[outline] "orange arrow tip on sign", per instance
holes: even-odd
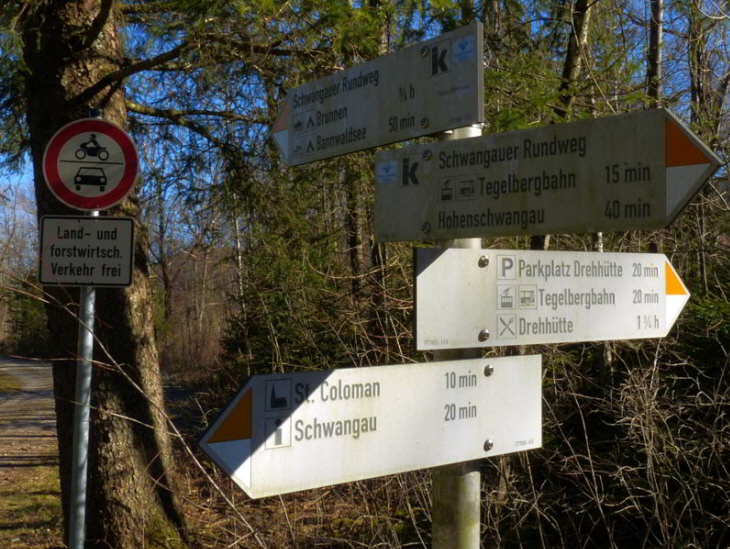
[[[253,392],[250,388],[233,407],[207,441],[207,443],[227,442],[235,440],[249,439],[252,438],[252,404]]]
[[[291,114],[291,100],[289,95],[285,100],[284,104],[276,121],[272,129],[272,133],[277,133],[288,129]]]
[[[709,164],[713,162],[672,120],[666,120],[666,168],[703,164]]]
[[[688,295],[689,293],[685,286],[669,262],[665,262],[665,271],[666,293],[668,295]]]

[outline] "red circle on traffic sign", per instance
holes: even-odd
[[[70,207],[82,210],[101,210],[109,208],[122,201],[133,188],[139,170],[137,152],[133,142],[127,133],[115,124],[99,119],[81,119],[70,123],[60,129],[50,140],[44,153],[43,164],[44,177],[50,189],[59,200]]]

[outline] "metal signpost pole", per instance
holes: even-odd
[[[478,549],[480,545],[481,498],[480,494],[481,476],[479,470],[479,461],[472,461],[435,468],[433,474],[432,499],[433,503],[432,516],[432,549]],[[434,359],[438,361],[480,357],[480,351],[472,349],[434,351]],[[454,140],[482,136],[481,126],[469,126],[442,134],[442,140]],[[445,248],[458,248],[481,249],[481,238],[466,238],[441,241],[436,243]]]
[[[49,140],[43,155],[43,173],[48,187],[59,201],[72,208],[88,212],[88,217],[78,218],[70,216],[44,216],[41,222],[40,280],[44,285],[79,286],[78,336],[71,489],[69,516],[69,548],[83,549],[85,533],[91,379],[92,375],[95,286],[122,287],[131,285],[134,225],[130,218],[103,218],[104,229],[100,229],[99,210],[107,209],[121,202],[134,188],[139,168],[137,151],[129,135],[119,126],[103,120],[98,110],[92,110],[89,118],[76,120],[60,128]],[[102,258],[112,256],[84,257],[52,253],[53,248],[70,250],[83,242],[96,249],[114,250],[115,258],[120,260],[118,264],[109,265]],[[74,235],[72,244],[64,242],[72,230]]]
[[[75,393],[76,401],[74,419],[72,471],[69,541],[69,549],[83,549],[85,540],[87,483],[88,471],[89,427],[93,353],[93,336],[95,313],[95,286],[81,286],[79,297],[79,320]],[[89,117],[102,119],[99,111],[92,110]],[[99,217],[99,210],[91,210],[88,215],[92,217]]]
[[[80,291],[78,343],[78,357],[76,375],[75,395],[76,401],[74,420],[72,470],[69,547],[73,549],[83,549],[85,536],[86,498],[89,437],[90,399],[92,374],[95,291],[94,286],[81,286]],[[91,211],[90,217],[98,217],[99,211]]]

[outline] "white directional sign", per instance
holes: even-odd
[[[272,132],[287,163],[294,166],[476,123],[483,121],[483,25],[475,23],[419,44],[300,86],[291,91],[278,121]]]
[[[479,359],[261,376],[252,377],[201,440],[200,446],[250,496],[256,498],[504,454],[541,447],[541,356],[521,356],[503,358]]]
[[[415,337],[417,349],[422,350],[609,340],[656,338],[666,336],[689,298],[689,292],[666,257],[660,254],[522,251],[518,250],[429,249],[416,249]]]
[[[132,280],[134,229],[134,220],[130,218],[46,216],[41,219],[40,283],[47,285],[94,286],[118,287],[130,285]]]
[[[439,142],[380,152],[376,156],[375,233],[380,241],[441,240],[455,238],[664,228],[675,218],[718,167],[720,160],[706,147],[669,111],[658,109],[631,114],[465,139]]]

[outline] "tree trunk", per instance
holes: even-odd
[[[689,44],[688,52],[689,58],[691,100],[690,120],[692,129],[700,135],[713,148],[717,148],[721,139],[721,127],[730,85],[730,71],[726,71],[719,79],[718,74],[721,64],[716,64],[716,52],[712,45],[712,30],[717,25],[726,25],[727,21],[711,18],[703,13],[697,5],[691,4],[688,8],[688,25],[687,36]],[[701,291],[703,295],[709,292],[708,268],[707,227],[713,224],[707,219],[710,189],[706,187],[701,191],[697,214],[698,237],[699,241],[697,255]]]
[[[183,520],[176,501],[170,438],[166,435],[160,374],[154,339],[148,283],[147,240],[138,227],[135,250],[134,281],[132,287],[121,289],[97,289],[95,360],[107,365],[115,361],[120,367],[96,367],[93,372],[88,473],[86,547],[108,547],[136,549],[151,545],[151,539],[175,539],[183,530]],[[48,189],[43,178],[42,161],[44,149],[53,133],[72,120],[87,117],[90,107],[101,109],[105,119],[123,126],[126,114],[120,85],[106,89],[86,104],[74,100],[75,96],[121,65],[122,55],[111,0],[71,0],[63,2],[35,2],[23,20],[23,54],[27,69],[26,80],[27,116],[30,132],[38,216],[50,214],[78,214],[59,203]],[[67,540],[72,452],[77,324],[75,318],[79,292],[75,289],[48,287],[48,323],[62,361],[55,362],[53,375],[56,404],[62,498]],[[112,215],[137,216],[137,200],[128,199],[111,211]],[[102,353],[102,346],[108,350],[109,355]],[[55,303],[69,307],[70,312]]]
[[[648,54],[647,73],[647,82],[648,108],[656,108],[661,106],[661,56],[663,37],[664,0],[651,0],[650,42]]]
[[[165,334],[169,330],[172,317],[172,280],[170,272],[170,260],[169,260],[166,247],[167,243],[167,218],[165,210],[165,205],[164,190],[161,175],[157,179],[156,197],[158,232],[159,244],[159,265],[163,288],[163,307],[164,329]]]
[[[558,91],[559,104],[554,107],[554,111],[561,119],[568,120],[575,98],[575,87],[582,68],[584,55],[587,49],[592,6],[589,0],[577,0],[571,12],[571,31],[568,42],[561,81]],[[549,246],[549,235],[535,235],[530,237],[530,250],[547,250]]]
[[[583,59],[587,46],[589,29],[593,3],[588,0],[577,0],[571,14],[571,28],[559,92],[560,105],[555,107],[556,114],[562,118],[568,118],[575,98],[575,86],[582,69]]]
[[[349,164],[345,164],[342,174],[342,182],[344,186],[346,195],[346,207],[345,220],[347,247],[349,259],[351,276],[351,291],[353,300],[356,301],[361,298],[362,280],[364,269],[362,254],[362,222],[360,213],[361,201],[358,183]]]

